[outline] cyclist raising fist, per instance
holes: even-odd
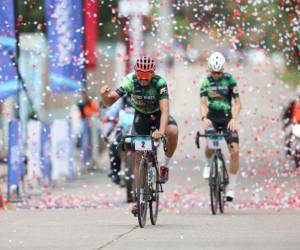
[[[134,68],[135,72],[127,75],[118,89],[111,89],[107,86],[103,86],[100,91],[101,96],[105,105],[110,106],[122,96],[127,95],[131,97],[132,106],[135,110],[135,114],[132,135],[150,135],[150,127],[156,127],[158,129],[151,135],[155,139],[159,139],[160,135],[165,135],[167,139],[167,150],[163,164],[160,168],[159,172],[160,182],[164,183],[168,181],[168,172],[169,174],[168,164],[170,159],[174,153],[177,146],[178,132],[177,124],[173,117],[169,115],[169,100],[167,82],[160,76],[155,74],[156,62],[148,56],[144,56],[137,59]],[[136,156],[134,176],[137,176],[138,160]]]
[[[237,121],[241,108],[241,104],[236,81],[232,75],[224,72],[225,57],[219,52],[213,52],[208,60],[208,65],[209,75],[200,80],[200,107],[201,119],[205,130],[211,127],[217,128],[221,127],[224,132],[228,129],[229,135],[226,139],[230,153],[230,166],[229,185],[227,186],[226,195],[228,201],[232,201],[234,197],[234,189],[236,182],[237,174],[239,167],[239,150],[238,125]],[[208,149],[207,143],[206,142],[205,153],[207,161],[203,171],[203,178],[207,179],[209,176],[211,161],[212,151]]]

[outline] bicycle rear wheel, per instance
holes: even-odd
[[[155,173],[153,173],[153,182],[151,183],[150,190],[150,194],[151,194],[149,203],[150,213],[150,218],[152,225],[155,225],[157,221],[159,205],[159,178],[158,169],[156,165],[155,167]]]
[[[217,213],[219,196],[219,194],[218,178],[217,163],[217,158],[215,157],[212,162],[212,164],[210,170],[209,182],[210,190],[210,191],[211,211],[214,216]]]
[[[144,227],[146,223],[147,211],[148,202],[147,202],[149,190],[148,182],[147,167],[146,160],[142,157],[140,162],[138,171],[137,188],[137,198],[138,218],[139,225],[142,229]]]

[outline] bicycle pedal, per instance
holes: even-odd
[[[233,202],[233,198],[228,196],[226,198],[227,203],[228,202]]]

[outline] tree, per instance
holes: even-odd
[[[25,1],[16,1],[17,3],[17,20],[16,24],[17,26],[17,30],[20,32],[38,32],[45,31],[44,14],[45,16],[44,11],[43,0],[29,0]]]
[[[208,33],[213,31],[215,36],[222,42],[228,41],[235,46],[246,48],[262,48],[268,52],[278,51],[282,51],[286,58],[286,62],[289,67],[300,70],[300,56],[299,52],[300,48],[300,0],[272,0],[264,1],[260,0],[254,1],[242,0],[228,1],[224,0],[198,1],[184,1],[176,0],[174,3],[174,9],[177,10],[177,15],[184,13],[189,20],[189,25],[192,25],[191,32],[200,31]]]

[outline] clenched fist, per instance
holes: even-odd
[[[152,137],[154,140],[158,140],[162,137],[162,133],[157,130],[152,133]]]
[[[105,86],[101,87],[100,92],[100,94],[102,98],[109,97],[109,96],[111,89],[107,86],[109,85],[103,85]]]

